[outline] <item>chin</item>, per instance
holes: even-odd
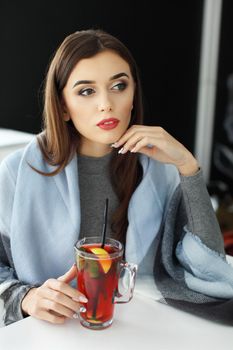
[[[109,144],[111,144],[119,140],[120,138],[123,134],[123,132],[115,132],[110,134],[108,131],[108,135],[106,132],[106,135],[102,136],[101,139],[98,140],[100,143],[108,145]]]

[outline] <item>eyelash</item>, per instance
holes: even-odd
[[[86,95],[86,94],[83,93],[90,91],[94,91],[94,89],[92,88],[83,88],[85,89],[81,89],[78,93],[78,95],[83,96],[90,96],[92,93]],[[127,86],[127,84],[128,83],[123,82],[119,83],[113,86],[113,88],[119,86],[117,87],[121,86],[122,87],[117,90],[120,91],[124,91]]]

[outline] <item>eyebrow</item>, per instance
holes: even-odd
[[[92,80],[80,80],[76,82],[73,86],[73,88],[77,86],[77,85],[84,84],[93,84],[96,82]],[[129,75],[123,72],[119,73],[118,73],[109,78],[110,81],[113,80],[117,79],[123,76],[125,76],[129,78]]]

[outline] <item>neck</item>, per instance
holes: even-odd
[[[109,153],[111,153],[112,149],[109,145],[96,143],[86,143],[81,142],[81,143],[79,146],[78,153],[81,155],[95,157],[102,157],[108,154]]]

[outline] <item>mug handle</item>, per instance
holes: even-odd
[[[132,299],[133,295],[134,288],[135,286],[136,276],[138,265],[131,263],[122,261],[120,264],[120,270],[118,284],[117,289],[115,292],[114,303],[120,304],[121,303],[127,303]],[[124,289],[121,293],[120,288]]]

